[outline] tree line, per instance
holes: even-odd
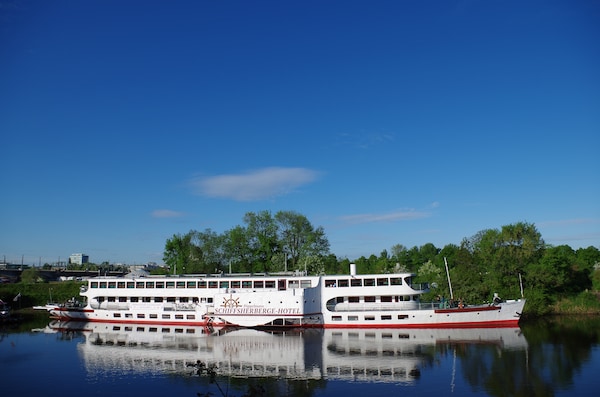
[[[505,298],[520,298],[522,293],[528,300],[527,308],[529,313],[542,314],[550,311],[551,304],[562,298],[581,294],[597,302],[598,298],[592,291],[600,291],[600,250],[592,246],[575,250],[566,245],[554,246],[546,244],[534,224],[520,222],[503,226],[499,229],[483,230],[468,238],[464,238],[459,245],[449,244],[440,249],[431,243],[410,248],[397,244],[379,254],[352,259],[339,258],[332,254],[323,227],[314,227],[304,215],[293,211],[280,211],[274,214],[268,211],[250,212],[243,217],[243,224],[219,234],[209,229],[202,231],[191,230],[184,234],[175,234],[165,242],[164,260],[170,274],[251,273],[301,272],[309,274],[348,274],[350,263],[355,263],[360,274],[381,274],[397,272],[411,272],[416,274],[416,282],[431,283],[430,299],[436,296],[453,297],[473,304],[492,299],[494,292]]]

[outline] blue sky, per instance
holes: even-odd
[[[174,234],[209,228],[218,233],[242,224],[245,212],[291,210],[305,215],[314,226],[323,226],[334,254],[351,259],[376,254],[397,244],[412,246],[456,244],[482,230],[523,221],[535,224],[547,244],[600,248],[600,4],[596,1],[115,1],[0,1],[0,188],[0,256],[11,262],[41,263],[66,259],[71,253],[86,252],[92,262],[161,263],[165,240]]]

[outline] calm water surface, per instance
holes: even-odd
[[[37,317],[14,326],[4,326],[0,335],[0,393],[3,397],[22,396],[190,396],[319,396],[358,395],[380,396],[389,395],[436,396],[453,394],[459,396],[587,396],[597,395],[600,384],[600,318],[581,318],[565,317],[523,323],[521,328],[450,330],[315,330],[280,333],[241,329],[207,329],[200,327],[151,327],[144,325],[89,323],[58,323]]]

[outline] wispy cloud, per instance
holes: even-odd
[[[348,215],[340,217],[341,220],[347,223],[356,224],[403,221],[408,220],[420,219],[429,217],[431,214],[427,212],[423,212],[410,210],[405,211],[399,211],[387,213],[373,214],[374,213],[362,214]]]
[[[549,227],[556,226],[577,225],[588,224],[592,224],[599,223],[600,220],[592,218],[575,218],[573,219],[567,219],[552,221],[546,221],[540,222],[535,225],[540,226]]]
[[[190,185],[196,194],[209,197],[227,198],[239,201],[253,201],[265,199],[288,194],[299,187],[315,181],[318,176],[318,172],[304,168],[293,168],[271,167],[256,170],[240,174],[229,174],[206,177],[195,178],[190,181]]]
[[[158,209],[153,211],[152,210],[151,216],[155,218],[176,218],[185,215],[181,212],[165,209]]]

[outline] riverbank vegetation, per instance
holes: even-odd
[[[430,243],[409,248],[400,243],[375,254],[358,258],[340,258],[331,253],[323,227],[314,227],[303,214],[289,211],[264,212],[245,214],[243,224],[219,234],[209,229],[203,231],[191,230],[185,234],[176,234],[166,241],[163,261],[170,267],[162,271],[175,274],[186,273],[243,272],[252,273],[294,271],[312,274],[347,274],[350,263],[355,263],[359,274],[405,271],[417,274],[416,282],[430,283],[433,288],[426,298],[434,299],[438,296],[451,297],[473,304],[490,301],[495,293],[506,299],[524,297],[528,299],[525,312],[530,315],[541,315],[551,313],[587,313],[600,314],[600,303],[597,293],[600,289],[600,250],[594,246],[575,250],[566,245],[552,246],[545,243],[535,225],[523,222],[503,226],[499,229],[486,229],[463,239],[460,245],[450,244],[440,248]],[[446,270],[447,262],[450,283]]]
[[[376,254],[354,258],[341,258],[330,252],[329,244],[323,227],[314,227],[304,215],[292,211],[262,212],[245,214],[243,224],[219,234],[209,229],[203,231],[191,230],[184,234],[176,234],[166,240],[163,259],[167,267],[156,269],[152,273],[173,274],[240,273],[268,273],[291,272],[311,274],[347,274],[351,263],[355,263],[359,274],[379,274],[397,272],[412,272],[416,274],[415,283],[429,283],[431,290],[423,299],[452,298],[471,305],[493,300],[494,292],[506,299],[525,297],[528,301],[524,313],[534,316],[556,313],[583,314],[600,314],[600,250],[596,247],[573,249],[566,245],[552,246],[545,243],[535,225],[523,222],[503,226],[499,229],[486,229],[463,239],[459,245],[449,244],[440,248],[431,243],[409,248],[399,243]],[[53,283],[40,285],[34,269],[23,271],[22,282],[15,284],[0,285],[0,298],[7,299],[21,292],[22,306],[43,304],[51,298],[60,302],[78,295],[80,282]]]

